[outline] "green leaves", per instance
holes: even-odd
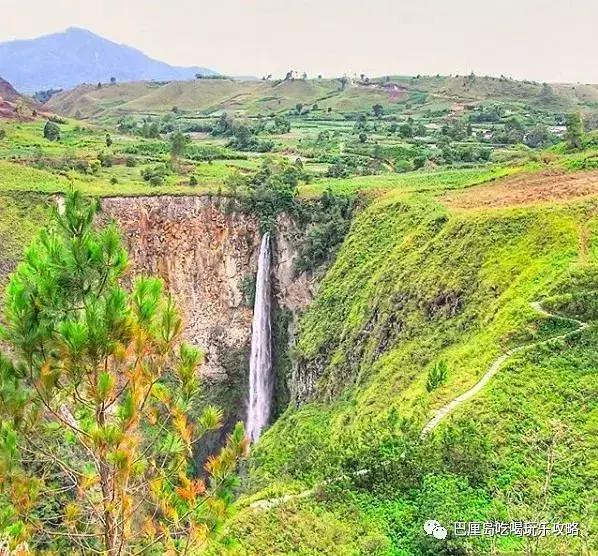
[[[68,350],[71,358],[78,360],[82,355],[89,338],[88,333],[89,331],[87,327],[83,322],[69,321],[61,322],[59,332],[63,342]]]
[[[160,445],[159,451],[165,454],[175,455],[176,454],[183,454],[187,451],[183,440],[178,435],[171,432],[167,432],[164,436]]]
[[[67,195],[64,214],[55,213],[55,223],[31,245],[7,288],[2,338],[11,345],[11,359],[0,355],[0,511],[7,493],[20,501],[7,527],[14,527],[17,535],[31,533],[37,546],[42,529],[31,527],[17,532],[22,515],[28,524],[47,511],[43,494],[51,491],[52,519],[44,521],[44,527],[59,530],[63,536],[83,523],[91,530],[102,532],[97,538],[85,537],[84,545],[96,552],[114,552],[109,540],[120,534],[125,552],[133,553],[143,546],[141,522],[167,539],[187,539],[190,554],[213,525],[217,514],[226,512],[240,450],[231,448],[213,461],[220,479],[217,502],[205,489],[204,481],[193,476],[194,444],[204,432],[221,427],[223,413],[216,407],[198,408],[199,376],[197,369],[204,357],[199,349],[180,342],[182,323],[173,298],[165,295],[162,280],[145,276],[136,280],[131,294],[119,284],[128,261],[117,231],[112,225],[99,230],[93,226],[98,204],[73,191]],[[60,552],[75,545],[75,540],[61,537]],[[138,499],[148,501],[141,507],[133,502]],[[0,535],[9,530],[0,522]],[[105,510],[99,519],[98,506]]]
[[[164,342],[170,344],[176,336],[180,334],[182,327],[182,323],[174,302],[172,296],[168,296],[165,307],[162,314],[161,331],[161,336]]]
[[[184,381],[190,379],[194,374],[197,368],[203,361],[204,355],[199,349],[184,342],[180,346],[179,351],[180,365],[179,372]]]
[[[150,330],[154,324],[154,319],[158,311],[162,293],[163,285],[159,279],[142,277],[135,282],[133,297],[134,309],[138,324],[143,330]]]
[[[431,392],[446,382],[447,378],[448,368],[446,361],[440,360],[429,370],[426,385],[426,391]]]
[[[0,423],[0,455],[4,461],[13,460],[18,453],[18,449],[17,445],[18,433],[9,423]]]
[[[200,430],[206,432],[210,430],[214,430],[220,427],[222,423],[223,413],[221,409],[211,405],[208,405],[203,411],[199,420],[199,424]]]
[[[113,374],[106,372],[101,372],[98,377],[97,390],[97,396],[99,401],[105,402],[110,394],[111,394],[115,384],[116,380],[115,376]]]
[[[203,361],[203,353],[198,349],[186,343],[181,343],[179,350],[179,362],[176,368],[181,385],[180,391],[182,404],[189,404],[192,400],[199,392],[198,367]]]
[[[129,421],[134,416],[135,412],[135,405],[133,397],[131,391],[127,391],[124,395],[124,397],[118,409],[118,415],[122,422],[125,423]]]

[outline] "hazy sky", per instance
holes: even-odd
[[[326,75],[365,73],[369,75],[400,74],[462,74],[473,70],[478,74],[507,75],[538,80],[598,83],[598,0],[209,0],[0,0],[0,41],[31,37],[63,30],[69,26],[83,27],[115,41],[139,48],[152,57],[177,65],[202,65],[230,75],[284,74],[288,69]]]

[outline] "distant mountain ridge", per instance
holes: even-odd
[[[151,58],[135,48],[113,42],[84,29],[72,27],[65,31],[32,39],[11,41],[0,43],[0,74],[11,83],[17,90],[29,93],[39,90],[55,88],[67,89],[83,83],[108,82],[113,76],[118,82],[153,80],[165,81],[191,79],[198,73],[206,75],[217,75],[216,71],[202,67],[177,67]]]

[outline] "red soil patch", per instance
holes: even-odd
[[[469,188],[464,190],[443,195],[441,199],[444,204],[452,208],[468,209],[502,207],[572,200],[590,196],[598,196],[598,171],[568,173],[560,172],[542,172],[534,174],[524,174],[502,179],[492,183]]]
[[[16,119],[24,121],[29,121],[35,118],[31,115],[35,109],[38,113],[41,107],[38,103],[19,94],[10,83],[0,77],[0,119]],[[27,110],[28,114],[20,113],[17,111],[17,107],[20,102]]]
[[[0,77],[0,97],[2,97],[4,101],[12,102],[16,102],[23,97],[14,89],[10,83]]]

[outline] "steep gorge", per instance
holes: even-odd
[[[300,379],[295,382],[308,387],[299,408],[290,407],[270,428],[253,451],[243,508],[229,529],[227,540],[235,548],[225,554],[289,553],[288,546],[303,554],[460,554],[525,553],[525,539],[500,539],[491,547],[488,539],[456,540],[440,546],[422,534],[422,524],[432,515],[442,523],[473,520],[537,519],[539,505],[543,504],[542,520],[589,523],[592,501],[586,487],[590,478],[593,379],[596,375],[597,212],[595,199],[551,207],[532,205],[484,210],[452,210],[433,198],[397,192],[377,198],[357,215],[337,257],[318,286],[314,301],[301,319],[296,352]],[[475,397],[455,410],[431,435],[421,438],[421,430],[436,412],[475,386],[504,352],[513,354]],[[541,548],[547,554],[583,553],[584,539],[547,538]],[[554,448],[556,462],[547,479],[546,462]],[[538,313],[531,302],[539,300],[549,313]],[[445,367],[445,376],[433,383],[434,371]],[[264,500],[277,500],[281,504],[259,504]],[[590,323],[581,329],[576,319]]]
[[[345,241],[314,296],[314,281],[306,274],[296,276],[295,265],[303,232],[287,217],[280,217],[276,225],[272,267],[277,388],[276,418],[288,408],[255,447],[239,505],[243,509],[228,527],[226,542],[248,554],[288,553],[289,543],[306,554],[436,554],[437,547],[421,536],[421,521],[433,515],[446,522],[483,516],[497,520],[505,503],[514,515],[527,517],[538,505],[546,458],[544,437],[550,438],[555,421],[572,435],[560,446],[547,511],[551,520],[584,522],[590,502],[583,485],[588,483],[590,385],[596,371],[596,300],[598,239],[595,200],[553,207],[526,207],[479,211],[454,211],[422,196],[395,194],[381,197],[358,214]],[[103,219],[117,221],[129,250],[132,272],[161,275],[183,311],[187,339],[204,349],[206,394],[223,406],[230,422],[245,417],[252,310],[250,297],[262,235],[256,217],[232,210],[222,197],[165,197],[103,198]],[[529,343],[537,346],[508,360],[480,395],[454,413],[426,443],[411,444],[410,430],[418,432],[433,412],[474,384],[497,355]],[[551,313],[566,314],[591,323],[579,334],[570,336],[568,323],[537,314],[527,302],[540,299]],[[286,504],[256,514],[250,501],[301,492],[308,488],[317,496],[289,498]],[[313,485],[366,468],[376,471],[323,494]],[[430,390],[425,383],[431,369],[442,360],[448,368],[448,379]],[[565,553],[566,542],[552,538],[554,553]],[[544,338],[567,333],[566,340],[545,344]],[[483,554],[487,547],[481,539],[474,549]],[[377,468],[379,461],[390,461],[390,470]],[[292,359],[286,354],[288,345],[296,342]],[[214,554],[229,554],[219,545]],[[512,491],[520,502],[510,501]]]
[[[148,273],[162,278],[169,292],[173,294],[182,312],[187,340],[204,350],[205,361],[201,369],[206,385],[206,396],[223,406],[228,420],[223,435],[235,420],[245,419],[252,318],[252,301],[261,237],[258,221],[254,216],[230,209],[227,199],[215,197],[181,196],[103,198],[101,202],[102,217],[105,221],[114,220],[120,229],[129,252],[132,274]],[[279,218],[274,239],[272,270],[274,334],[274,360],[282,360],[293,338],[298,316],[312,299],[313,284],[307,274],[296,275],[295,268],[299,231],[291,219],[285,216]],[[284,408],[294,388],[291,375],[298,374],[288,365],[276,375],[274,415]]]

